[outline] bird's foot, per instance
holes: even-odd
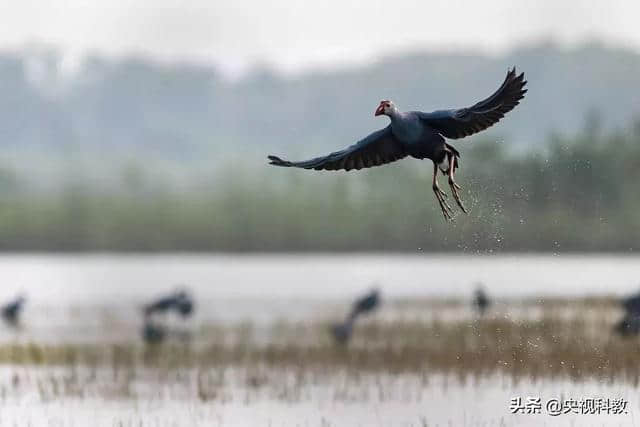
[[[433,190],[438,201],[445,219],[445,220],[449,221],[453,221],[453,211],[450,205],[447,203],[446,198],[449,196],[437,186],[433,186]]]
[[[451,188],[452,194],[456,202],[462,211],[466,214],[468,214],[468,212],[465,207],[461,199],[459,194],[459,190],[463,190],[462,189],[456,182],[451,179],[450,178],[449,183],[449,184]]]

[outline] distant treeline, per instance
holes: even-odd
[[[640,241],[640,125],[615,133],[605,133],[594,125],[574,137],[551,136],[536,154],[508,154],[504,143],[479,140],[455,144],[463,152],[458,181],[464,188],[463,194],[471,215],[460,214],[452,224],[444,222],[430,187],[431,163],[412,159],[365,171],[333,173],[278,168],[267,166],[255,168],[236,164],[218,172],[216,178],[175,190],[156,183],[142,166],[124,173],[122,190],[97,191],[83,179],[72,180],[60,191],[49,193],[31,191],[20,185],[20,174],[0,170],[0,250],[26,250],[82,251],[89,250],[138,251],[449,251],[461,252],[533,251],[635,251]],[[442,186],[448,190],[445,179],[440,178]]]
[[[469,51],[405,53],[356,68],[310,71],[294,77],[282,75],[265,68],[253,70],[238,81],[228,81],[213,67],[182,63],[167,64],[136,56],[117,60],[96,55],[88,58],[72,75],[64,74],[64,53],[48,47],[36,47],[0,52],[0,155],[17,151],[25,155],[37,152],[67,154],[72,151],[105,152],[139,153],[192,163],[212,152],[210,163],[231,152],[268,149],[305,152],[302,146],[320,151],[335,149],[336,141],[349,142],[382,121],[373,118],[373,111],[381,98],[392,98],[400,108],[430,110],[468,106],[492,93],[503,79],[508,67],[515,66],[526,74],[530,87],[526,99],[500,126],[486,131],[485,136],[507,135],[513,147],[528,148],[551,130],[569,133],[578,132],[588,111],[599,110],[607,127],[615,130],[640,113],[637,95],[640,91],[640,54],[629,49],[618,49],[594,43],[568,49],[548,44],[522,46],[500,56],[488,56]]]

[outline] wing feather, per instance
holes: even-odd
[[[408,155],[405,146],[394,137],[389,125],[386,128],[376,131],[353,145],[343,150],[337,151],[325,156],[319,157],[304,161],[294,162],[284,160],[276,156],[268,156],[270,164],[278,166],[320,170],[338,170],[343,169],[347,171],[354,169],[358,170],[377,166],[398,160]]]
[[[528,90],[524,88],[527,82],[524,78],[524,72],[517,76],[515,66],[507,75],[504,81],[497,91],[487,98],[467,108],[434,111],[430,113],[419,113],[421,119],[429,126],[445,137],[452,139],[462,138],[484,130],[498,122],[508,112],[517,106]]]

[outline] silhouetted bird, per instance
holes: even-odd
[[[2,316],[5,321],[10,324],[14,326],[19,322],[19,317],[22,310],[26,301],[26,300],[22,295],[15,300],[5,305],[2,309]]]
[[[154,323],[150,321],[146,321],[143,328],[142,333],[143,338],[145,342],[150,343],[160,343],[166,338],[167,334],[165,327]]]
[[[331,332],[334,338],[338,343],[345,344],[350,340],[356,319],[361,315],[368,313],[376,309],[380,303],[379,291],[375,289],[368,294],[358,299],[353,303],[351,311],[343,323],[334,325],[331,328]]]
[[[614,326],[614,330],[621,335],[626,337],[627,336],[638,335],[640,332],[640,315],[633,315],[627,314]]]
[[[489,297],[486,293],[483,288],[479,287],[475,290],[473,304],[476,310],[480,316],[483,316],[486,311],[490,305]]]
[[[194,308],[194,304],[191,298],[186,293],[182,293],[178,299],[176,306],[179,313],[184,317],[189,317],[193,312]]]
[[[380,300],[379,292],[376,288],[368,294],[357,300],[353,305],[351,317],[355,318],[361,314],[367,313],[374,310],[379,306]]]
[[[179,313],[184,317],[188,317],[192,314],[194,305],[190,296],[185,291],[179,291],[166,297],[161,298],[145,307],[144,311],[147,316],[158,313],[162,313],[174,310]]]
[[[622,299],[621,303],[625,310],[629,313],[635,313],[640,314],[640,293],[639,293],[626,298]]]
[[[391,119],[390,125],[369,135],[348,148],[306,161],[293,162],[282,159],[276,156],[268,156],[271,165],[320,170],[357,170],[389,163],[408,156],[420,159],[430,159],[433,163],[433,173],[432,188],[446,220],[452,220],[453,210],[445,199],[448,195],[438,186],[437,179],[438,169],[446,175],[454,198],[462,211],[467,212],[459,195],[461,188],[454,180],[454,173],[459,164],[460,153],[452,146],[446,142],[444,138],[457,139],[477,133],[495,124],[517,105],[527,91],[525,87],[524,73],[516,75],[515,66],[507,75],[503,83],[495,93],[486,99],[466,108],[434,111],[429,113],[417,111],[402,112],[390,101],[382,100],[375,112],[375,116],[386,115]]]
[[[621,300],[621,304],[625,310],[625,316],[614,326],[614,330],[621,335],[624,336],[638,335],[640,332],[640,293]]]
[[[346,344],[350,339],[352,335],[354,322],[355,318],[349,317],[344,323],[332,325],[331,332],[336,342],[342,344]]]

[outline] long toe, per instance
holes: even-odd
[[[447,221],[452,221],[453,219],[453,211],[451,207],[446,201],[443,196],[443,194],[447,194],[438,189],[434,191],[435,195],[440,207],[443,214],[443,215]]]
[[[434,191],[436,192],[436,197],[440,200],[441,200],[444,205],[449,209],[451,210],[451,206],[448,203],[446,199],[448,198],[448,194],[443,191],[442,189],[438,188]]]
[[[468,212],[463,203],[456,190],[454,193],[454,198],[456,201],[461,210],[466,214],[468,214]]]
[[[447,208],[440,202],[440,204],[441,210],[446,221],[452,221],[453,219],[451,214]]]
[[[459,191],[462,188],[453,181],[450,181],[450,185],[453,197],[460,208],[465,214],[469,214],[465,207],[460,197]]]

